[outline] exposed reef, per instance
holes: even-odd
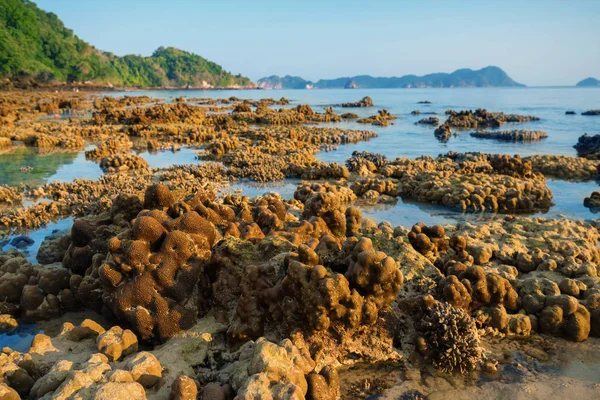
[[[588,158],[540,155],[525,157],[496,154],[447,152],[436,157],[396,158],[356,149],[346,161],[322,162],[316,153],[377,137],[373,131],[336,128],[334,122],[359,116],[336,113],[329,107],[318,113],[308,105],[290,104],[287,99],[179,98],[161,101],[147,97],[103,97],[33,92],[29,94],[0,94],[1,140],[9,150],[22,140],[55,152],[85,146],[85,156],[105,170],[98,180],[84,179],[38,185],[0,186],[2,244],[23,249],[0,252],[0,332],[8,336],[40,331],[29,344],[5,347],[0,355],[0,398],[190,399],[349,399],[380,395],[387,398],[421,398],[447,391],[471,394],[489,386],[515,394],[514,379],[519,379],[518,391],[538,380],[544,370],[556,371],[557,360],[597,357],[600,334],[600,236],[596,222],[521,215],[548,211],[554,199],[546,178],[582,181],[598,178],[597,138],[584,136],[577,145]],[[463,222],[438,225],[412,222],[406,228],[367,218],[372,207],[396,205],[402,200],[444,207],[465,213]],[[482,111],[453,113],[433,133],[444,141],[460,128],[485,129],[506,123],[531,121],[535,118]],[[138,152],[193,147],[194,164],[151,169]],[[232,185],[284,180],[287,192],[251,196]],[[26,232],[60,218],[67,224],[36,243]],[[47,113],[65,113],[81,110],[80,118],[47,120]],[[395,118],[383,110],[367,122],[384,125]],[[600,208],[600,195],[595,192],[583,202],[593,210]],[[598,388],[581,382],[582,398],[592,398]],[[511,141],[532,133],[518,130],[510,133]],[[543,381],[553,391],[565,381],[558,382]]]
[[[480,131],[472,132],[470,135],[477,138],[484,139],[493,139],[505,141],[519,142],[532,141],[537,141],[542,139],[547,138],[547,133],[542,131],[517,130],[503,131],[488,131],[482,130]]]

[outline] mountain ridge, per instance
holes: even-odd
[[[351,77],[342,77],[330,79],[321,79],[315,82],[305,80],[299,77],[292,77],[288,75],[281,77],[275,75],[259,79],[257,83],[258,87],[266,89],[297,89],[302,87],[285,86],[290,80],[285,78],[294,78],[295,85],[314,88],[429,88],[478,87],[526,87],[508,76],[501,68],[494,66],[490,66],[477,70],[465,68],[459,69],[451,73],[435,73],[419,76],[412,74],[399,77],[374,77],[370,75],[359,75]]]

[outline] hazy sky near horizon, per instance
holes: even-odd
[[[600,0],[556,0],[454,1],[450,0],[392,1],[336,1],[198,0],[33,0],[41,9],[53,12],[82,39],[101,49],[120,55],[133,54],[149,55],[160,46],[173,46],[196,53],[220,64],[228,70],[248,76],[254,80],[269,75],[297,75],[309,80],[366,74],[377,76],[421,75],[434,72],[451,72],[459,68],[477,69],[490,65],[500,66],[515,80],[530,86],[571,85],[589,76],[600,78]]]

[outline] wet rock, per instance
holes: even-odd
[[[98,335],[96,340],[98,351],[106,356],[110,361],[114,362],[130,354],[137,352],[138,348],[138,343],[137,338],[133,332],[129,330],[124,330],[118,326],[114,326],[109,330]],[[98,332],[98,329],[93,331]]]
[[[69,338],[74,341],[80,341],[85,339],[90,338],[96,339],[99,335],[102,335],[105,331],[105,329],[95,321],[88,319],[86,319],[79,325],[75,327],[69,331]]]

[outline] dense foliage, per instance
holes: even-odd
[[[0,76],[5,77],[27,76],[42,81],[55,80],[73,82],[93,81],[95,83],[147,87],[176,86],[202,86],[203,82],[215,86],[248,85],[250,80],[240,75],[232,75],[220,66],[197,55],[170,47],[160,47],[149,57],[134,55],[119,57],[107,52],[100,51],[73,34],[72,30],[66,28],[54,13],[46,13],[29,0],[0,0]]]

